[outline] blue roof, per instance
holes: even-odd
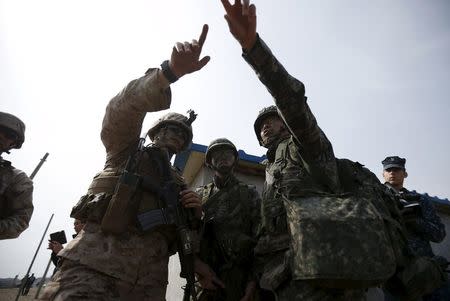
[[[207,147],[208,146],[204,145],[192,143],[191,147],[187,150],[175,156],[174,166],[183,171],[191,152],[194,151],[200,152],[202,153],[206,153]],[[242,150],[238,150],[239,160],[246,161],[252,163],[258,164],[262,162],[262,161],[266,159],[266,155],[260,156],[256,156],[245,153],[246,152]]]

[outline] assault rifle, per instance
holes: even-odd
[[[141,176],[140,188],[156,195],[161,202],[158,209],[154,209],[140,214],[137,217],[142,229],[148,231],[160,225],[175,225],[177,234],[177,245],[181,268],[180,277],[185,278],[187,283],[184,292],[183,301],[189,301],[190,296],[195,301],[197,300],[195,288],[194,259],[195,259],[194,248],[195,241],[193,229],[198,227],[196,218],[194,217],[193,210],[188,208],[184,208],[179,199],[180,192],[185,188],[174,181],[171,171],[170,164],[166,156],[162,156],[161,152],[158,148],[152,149],[151,147],[146,150],[151,158],[155,168],[160,171],[163,179],[162,184],[160,180],[149,176]]]

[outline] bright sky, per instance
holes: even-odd
[[[18,116],[27,124],[26,139],[23,148],[3,157],[30,174],[46,151],[50,156],[35,179],[34,212],[29,228],[18,239],[0,241],[0,277],[13,277],[26,272],[51,213],[56,213],[48,233],[65,229],[68,236],[73,233],[70,209],[85,192],[94,174],[103,168],[105,153],[99,137],[102,118],[108,101],[133,79],[139,77],[151,66],[156,66],[169,57],[174,43],[198,38],[203,23],[210,26],[203,53],[212,57],[210,63],[201,71],[184,77],[172,85],[172,110],[184,113],[191,107],[199,114],[194,126],[194,143],[207,144],[214,138],[226,136],[249,154],[261,155],[266,151],[258,145],[253,132],[253,123],[259,109],[272,103],[271,97],[241,57],[241,49],[229,33],[220,0],[126,1],[40,1],[0,0],[0,109]],[[450,166],[449,150],[450,106],[450,2],[445,0],[319,1],[288,0],[280,1],[256,0],[259,33],[291,74],[305,83],[309,103],[321,127],[333,144],[336,156],[349,158],[363,163],[380,177],[382,159],[388,155],[399,155],[407,158],[407,187],[442,197],[450,197],[447,171]],[[42,275],[49,257],[44,245],[32,270],[38,276]],[[144,124],[145,131],[156,118],[166,112],[149,113]]]

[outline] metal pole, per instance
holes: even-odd
[[[24,278],[22,279],[27,279],[24,281],[22,281],[22,282],[15,300],[16,301],[18,300],[21,293],[26,282],[29,276],[29,273],[34,263],[36,257],[43,241],[48,229],[51,222],[53,218],[54,214],[52,212],[52,214],[47,225],[39,244],[37,248],[31,263],[28,269]]]
[[[33,179],[46,160],[49,154],[50,153],[45,153],[44,157],[42,158],[34,170],[29,177],[31,179]]]
[[[46,276],[50,266],[52,262],[52,258],[50,257],[49,261],[46,268],[43,276],[40,283],[37,291],[35,295],[34,299],[38,299],[40,291],[41,291],[42,287],[45,282]]]

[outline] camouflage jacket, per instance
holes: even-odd
[[[332,193],[338,190],[339,184],[336,162],[331,143],[319,127],[306,101],[304,84],[291,76],[278,61],[262,40],[258,37],[256,44],[248,53],[244,53],[243,57],[255,71],[261,81],[272,95],[279,112],[292,135],[267,152],[266,179],[262,195],[262,232],[255,253],[266,255],[262,262],[262,269],[266,272],[283,273],[273,261],[286,262],[284,258],[290,242],[286,220],[286,212],[282,202],[280,192],[285,194],[308,195],[315,191],[324,191]]]
[[[88,223],[76,238],[71,241],[58,255],[65,258],[75,261],[106,274],[133,283],[152,282],[166,285],[167,279],[167,262],[169,255],[175,251],[176,238],[174,227],[162,227],[161,231],[151,231],[144,233],[139,233],[135,226],[130,225],[129,232],[122,235],[106,235],[101,230],[99,224],[114,191],[119,177],[129,156],[135,152],[141,132],[143,120],[147,112],[159,111],[169,108],[171,101],[171,94],[168,82],[159,69],[149,69],[145,76],[132,81],[116,96],[108,104],[102,125],[101,138],[106,150],[106,161],[104,170],[95,176],[88,190],[87,195],[83,196],[72,212],[72,217],[88,219]],[[135,194],[133,207],[136,214],[141,210],[158,208],[158,200],[154,193],[138,190]],[[152,158],[149,152],[145,152],[142,156],[136,172],[162,181],[161,171],[152,165]]]
[[[4,160],[0,156],[0,239],[9,239],[18,237],[28,226],[33,212],[32,196],[33,190],[33,184],[30,178],[23,172],[13,167],[9,161]]]
[[[408,237],[408,244],[410,249],[415,255],[433,257],[434,255],[430,243],[431,242],[439,243],[444,239],[446,234],[444,225],[437,214],[431,200],[426,196],[413,191],[409,191],[403,187],[398,194],[399,197],[409,204],[415,201],[410,200],[413,198],[418,201],[420,208],[417,213],[411,218],[405,218]]]
[[[200,256],[218,275],[226,285],[225,291],[218,294],[222,296],[221,300],[239,300],[244,294],[247,282],[255,277],[253,270],[253,249],[257,241],[257,231],[260,221],[260,197],[255,187],[241,182],[232,176],[220,190],[213,182],[196,190],[202,198],[205,224],[201,242]]]
[[[338,189],[339,183],[335,158],[331,143],[319,127],[314,116],[306,102],[305,89],[303,83],[292,77],[277,60],[262,40],[259,37],[253,49],[248,53],[243,54],[244,58],[256,72],[259,78],[273,96],[279,112],[289,129],[292,135],[279,143],[276,147],[268,150],[267,154],[268,162],[266,168],[266,180],[262,196],[263,229],[267,234],[274,233],[283,234],[287,232],[282,204],[279,199],[278,189],[291,189],[303,186],[307,190],[317,190],[334,192]]]

